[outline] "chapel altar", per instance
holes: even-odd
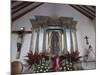
[[[77,21],[73,19],[75,18],[69,17],[59,17],[41,16],[35,16],[35,19],[30,19],[30,24],[31,22],[32,28],[28,31],[24,30],[27,28],[23,27],[19,29],[21,30],[17,31],[12,31],[12,33],[14,33],[18,34],[17,41],[17,45],[16,43],[17,48],[15,61],[12,61],[11,65],[13,70],[12,73],[37,73],[50,72],[65,71],[82,70],[83,70],[80,59],[83,57],[81,56],[80,55],[80,50],[78,48],[78,44],[77,39],[78,41],[77,34]],[[29,49],[24,57],[26,58],[22,59],[25,63],[23,66],[23,64],[24,63],[20,62],[21,64],[19,64],[21,54],[21,50],[23,46],[23,42],[26,41],[22,38],[27,34],[30,34],[30,38]],[[17,71],[16,69],[17,66]],[[16,61],[18,62],[15,62]]]

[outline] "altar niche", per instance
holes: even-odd
[[[43,44],[41,44],[43,49],[42,50],[41,52],[38,52],[38,58],[40,59],[37,59],[37,57],[33,60],[36,60],[40,62],[40,63],[35,62],[36,65],[37,63],[37,65],[36,68],[38,65],[47,64],[49,68],[48,72],[64,71],[64,70],[60,68],[62,68],[66,66],[66,71],[69,70],[67,71],[72,70],[74,70],[73,67],[72,62],[73,64],[74,60],[70,60],[74,58],[73,57],[71,57],[74,52],[74,56],[75,56],[74,59],[76,60],[78,56],[79,57],[79,53],[77,47],[78,49],[77,44],[77,40],[74,38],[76,38],[75,34],[76,36],[76,25],[77,21],[74,21],[73,18],[65,17],[52,18],[47,16],[34,16],[37,18],[33,20],[31,20],[32,25],[34,29],[35,31],[35,29],[40,27],[40,29],[43,29],[43,37],[43,41],[42,39]],[[72,67],[69,67],[65,65],[67,65],[72,66]],[[38,45],[40,42],[37,44],[35,45],[39,47]],[[42,36],[38,36],[41,38]],[[73,33],[74,35],[74,36],[72,35]],[[78,55],[75,55],[77,53]],[[76,46],[75,48],[73,47]],[[34,54],[33,57],[34,59]],[[39,39],[38,37],[37,39]],[[69,64],[71,63],[71,65]],[[74,40],[76,41],[73,41]]]
[[[63,32],[62,27],[58,26],[54,26],[56,25],[52,26],[48,26],[48,32],[47,30],[48,34],[48,43],[49,51],[51,55],[58,55],[62,53],[60,52],[62,52],[64,47],[63,46],[64,38],[63,40],[64,36],[63,38]]]

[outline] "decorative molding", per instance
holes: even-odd
[[[32,26],[33,30],[34,29],[38,27],[37,21],[33,19],[30,19]]]
[[[67,25],[71,25],[73,20],[73,18],[71,17],[61,17],[59,18],[62,24]]]
[[[72,30],[75,31],[76,31],[76,27],[77,21],[73,21],[71,27]]]
[[[52,17],[54,18],[50,17],[49,18],[48,24],[51,25],[61,25],[60,19],[58,18]]]
[[[73,30],[76,30],[76,27],[77,21],[73,20],[73,18],[71,17],[58,17],[54,18],[47,16],[35,16],[35,19],[30,21],[32,22],[30,23],[32,23],[34,28],[38,26],[38,25],[42,25],[44,27],[42,28],[47,28],[49,24],[50,25],[62,25],[66,28],[69,28]]]

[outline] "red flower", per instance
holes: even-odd
[[[28,56],[25,56],[29,58],[25,60],[28,62],[29,68],[30,70],[32,68],[33,60],[33,55],[34,57],[32,50],[30,50],[27,55]]]
[[[77,50],[75,51],[71,51],[70,55],[72,56],[70,57],[79,57],[79,51]]]
[[[31,49],[26,57],[30,58],[28,59],[33,59],[33,55],[34,56],[32,51]]]
[[[34,64],[38,64],[40,60],[39,61],[40,57],[38,53],[39,52],[36,52],[33,54],[32,50],[30,50],[27,55],[28,56],[25,56],[29,58],[25,60],[27,61],[29,65],[29,69],[32,68],[33,63]]]
[[[80,54],[78,50],[74,51],[70,51],[72,52],[66,51],[64,55],[69,58],[75,58],[79,57],[79,53]]]

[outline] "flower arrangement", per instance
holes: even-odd
[[[27,54],[27,56],[25,56],[29,59],[25,59],[29,66],[29,69],[33,67],[31,66],[34,64],[39,64],[39,61],[40,57],[37,51],[36,53],[35,51],[34,55],[31,49]]]
[[[68,60],[69,61],[77,62],[79,60],[80,56],[79,57],[80,52],[78,50],[74,51],[70,51],[72,52],[66,51],[64,55]]]
[[[51,56],[51,60],[52,62],[47,61],[49,60],[48,52],[47,54],[47,52],[43,52],[39,53],[37,52],[33,53],[31,49],[27,54],[27,56],[25,56],[29,59],[26,59],[27,62],[29,66],[29,68],[34,68],[32,66],[34,65],[35,68],[34,69],[35,73],[48,72],[52,71],[56,71],[59,70],[60,71],[67,70],[65,71],[74,70],[73,66],[73,62],[77,62],[80,58],[79,54],[80,54],[78,50],[69,52],[70,51],[67,51],[63,54],[65,55],[61,55],[55,56],[57,55],[53,56],[55,57]],[[52,67],[50,69],[50,65],[51,63]],[[59,59],[57,62],[57,57]],[[57,66],[58,64],[59,66],[59,67]],[[58,67],[58,69],[56,68]],[[58,62],[60,63],[57,63]],[[48,71],[47,70],[48,68]]]
[[[38,65],[42,64],[43,60],[43,57],[45,59],[44,62],[50,58],[48,57],[46,52],[44,52],[38,53],[36,50],[34,54],[31,49],[27,54],[27,56],[25,56],[29,59],[25,59],[29,66],[29,68],[32,68],[33,63],[35,66]]]
[[[61,62],[60,60],[61,63],[60,64],[59,71],[70,71],[75,70],[74,65],[74,61],[75,63],[79,61],[80,57],[79,55],[80,53],[78,50],[74,51],[70,51],[70,52],[66,50],[66,51],[63,56],[62,54],[60,57]]]

